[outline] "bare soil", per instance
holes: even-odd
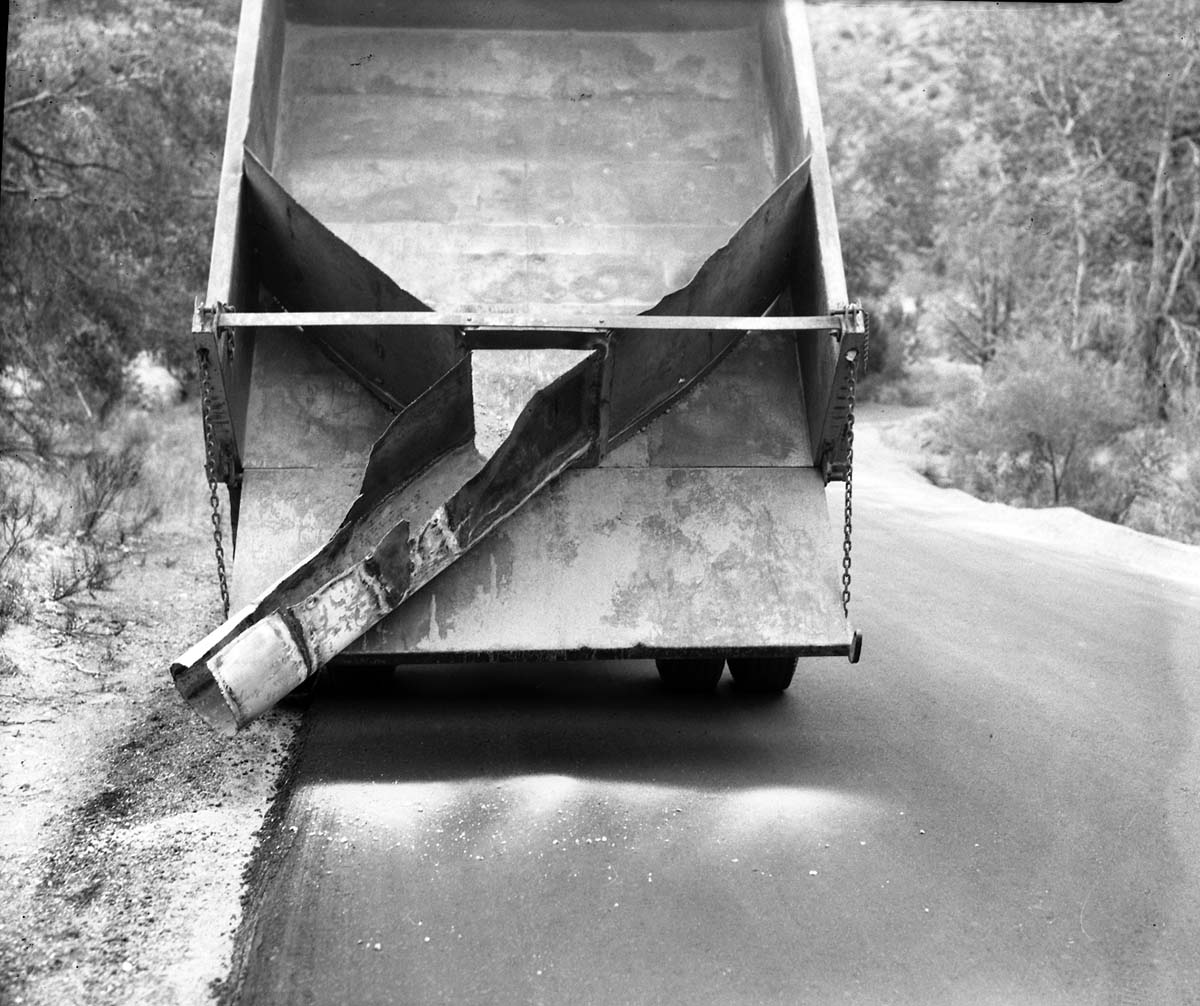
[[[229,741],[213,734],[178,697],[168,676],[171,660],[221,621],[197,405],[186,403],[148,416],[125,417],[124,422],[149,423],[153,432],[143,488],[165,515],[136,542],[111,588],[54,602],[39,598],[35,560],[29,566],[30,615],[0,633],[0,886],[9,897],[0,921],[0,1004],[201,1004],[220,999],[230,968],[253,856],[296,737],[302,700],[269,713]],[[529,394],[575,362],[576,354],[481,354],[478,419],[480,448],[490,452],[504,438]]]
[[[197,1004],[212,1002],[228,972],[248,864],[296,734],[297,708],[277,710],[230,741],[217,737],[181,702],[169,679],[171,659],[221,620],[193,404],[158,414],[153,475],[168,516],[135,544],[112,588],[55,602],[35,601],[29,618],[0,635],[0,884],[8,899],[0,918],[0,1004]]]

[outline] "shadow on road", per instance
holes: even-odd
[[[802,676],[784,697],[742,694],[726,679],[713,695],[679,695],[663,689],[649,660],[407,667],[397,669],[343,668],[327,671],[313,695],[302,782],[363,781],[423,781],[544,774],[722,789],[749,786],[800,785],[830,776],[831,751],[809,727]]]

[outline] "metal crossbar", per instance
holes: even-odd
[[[230,312],[216,312],[215,326],[224,329],[280,327],[416,327],[447,326],[472,331],[543,331],[596,333],[618,330],[684,330],[749,332],[810,331],[840,332],[846,323],[846,315],[728,317],[724,316],[672,316],[650,315],[561,316],[557,317],[470,313],[358,311],[330,312]]]

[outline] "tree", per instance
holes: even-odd
[[[997,147],[1007,203],[1025,208],[1031,224],[1055,250],[1060,265],[1045,272],[1043,300],[1055,299],[1067,308],[1055,326],[1072,352],[1094,351],[1136,366],[1163,417],[1171,406],[1187,408],[1200,389],[1200,61],[1196,11],[1193,0],[1146,0],[1118,7],[1055,5],[1037,10],[973,12],[961,18],[952,32],[963,111]]]
[[[1137,386],[1122,370],[1097,359],[1072,355],[1060,341],[1038,340],[1008,345],[998,352],[994,366],[986,370],[978,392],[952,410],[944,420],[942,434],[948,444],[957,477],[982,496],[1037,505],[1088,504],[1084,493],[1087,468],[1093,455],[1136,425],[1139,413]]]
[[[902,298],[915,302],[921,291],[897,291],[898,281],[909,263],[931,255],[936,245],[943,158],[956,144],[956,131],[942,113],[939,101],[941,82],[952,68],[938,61],[927,22],[897,11],[857,11],[812,7],[808,14],[816,29],[816,58],[848,291],[863,301],[872,315],[871,348],[867,364],[871,372],[894,376],[902,372],[903,354],[898,337],[915,338],[915,317],[902,307]]]
[[[26,391],[19,403],[0,386],[0,412],[8,421],[0,440],[10,451],[34,450],[49,417],[101,418],[120,391],[120,365],[140,348],[160,348],[179,363],[188,341],[180,336],[192,291],[200,288],[206,264],[233,49],[232,4],[226,1],[214,13],[165,0],[78,2],[10,7],[0,200],[0,370],[21,375]]]

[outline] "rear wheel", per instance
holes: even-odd
[[[745,657],[729,659],[730,671],[736,686],[743,691],[759,693],[780,693],[786,690],[791,684],[798,659],[794,657]]]
[[[656,659],[657,670],[663,684],[671,691],[697,693],[709,692],[715,689],[723,673],[725,662],[722,658],[687,658],[685,659]]]

